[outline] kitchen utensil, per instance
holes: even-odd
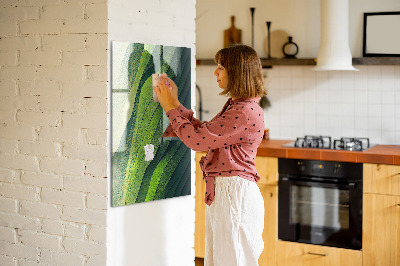
[[[224,48],[231,46],[233,44],[238,44],[242,42],[241,40],[242,36],[242,30],[236,28],[234,24],[235,22],[235,16],[231,16],[231,27],[228,29],[224,31]]]
[[[268,58],[271,58],[271,51],[270,47],[271,49],[270,40],[270,31],[271,21],[268,21],[266,22],[268,35],[267,34],[268,46]]]
[[[251,14],[252,32],[252,48],[254,48],[254,16],[255,8],[253,7],[254,8],[250,8]]]

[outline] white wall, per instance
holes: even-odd
[[[255,7],[254,26],[254,48],[258,52],[260,57],[266,57],[264,42],[267,35],[266,21],[271,21],[271,31],[282,30],[293,37],[293,41],[297,43],[299,47],[298,58],[313,58],[317,56],[318,52],[320,33],[320,0],[282,0],[278,1],[270,0],[248,0],[244,1],[236,0],[202,0],[197,3],[196,32],[197,58],[213,58],[215,52],[223,47],[223,30],[230,28],[230,16],[234,15],[236,18],[235,26],[242,30],[242,41],[244,44],[251,45],[251,18],[250,7]],[[349,0],[349,37],[350,47],[353,57],[362,57],[362,52],[363,12],[400,11],[400,2],[397,0]]]
[[[400,66],[356,66],[361,71],[357,72],[313,72],[310,67],[277,67],[268,72],[270,81],[268,96],[273,105],[265,114],[266,126],[271,129],[272,138],[291,139],[308,134],[319,134],[331,136],[336,139],[342,137],[369,137],[372,143],[379,144],[400,144]]]
[[[270,129],[271,137],[277,139],[292,139],[309,134],[325,134],[334,138],[347,137],[369,137],[373,143],[388,144],[400,144],[400,66],[365,66],[356,66],[360,72],[337,71],[333,72],[314,72],[310,66],[276,66],[264,71],[267,77],[266,84],[272,107],[265,112],[266,127]],[[213,58],[214,53],[222,47],[222,30],[229,27],[229,17],[233,14],[237,15],[238,28],[248,29],[243,42],[250,45],[250,6],[256,6],[256,17],[258,24],[265,26],[265,20],[271,20],[273,29],[279,28],[292,33],[300,49],[298,57],[317,57],[319,42],[319,1],[302,0],[298,1],[287,0],[283,1],[225,1],[220,2],[221,9],[212,1],[200,1],[197,6],[197,42],[198,58]],[[349,0],[349,33],[350,46],[354,57],[362,56],[362,12],[385,11],[400,10],[400,2],[396,0],[373,1]],[[208,110],[210,114],[203,114],[203,120],[209,120],[217,113],[226,101],[226,97],[216,96],[219,91],[213,72],[214,66],[198,66],[197,71],[197,83],[202,89],[203,110]],[[262,42],[266,35],[266,31],[256,30],[255,48],[261,57],[265,57]],[[265,11],[265,16],[257,15]]]
[[[107,1],[92,0],[82,1],[24,1],[2,0],[0,4],[0,192],[0,265],[104,265],[106,260],[106,215],[108,190],[105,167],[107,160],[106,146],[107,84]]]
[[[120,207],[108,207],[108,265],[136,265],[141,266],[180,265],[184,266],[194,264],[194,190],[194,154],[192,151],[192,170],[193,174],[191,196],[187,196]],[[192,88],[194,88],[195,78],[195,65],[194,56],[196,51],[194,46],[195,38],[195,0],[176,0],[146,1],[136,0],[132,1],[117,0],[109,2],[109,48],[112,41],[135,42],[190,47],[192,51]],[[192,103],[196,102],[192,94]],[[109,136],[108,144],[112,141]]]
[[[272,105],[270,109],[264,111],[266,128],[270,128],[270,137],[276,139],[293,139],[306,135],[327,135],[337,139],[341,137],[369,137],[372,143],[379,144],[400,144],[400,66],[362,66],[356,65],[358,72],[339,71],[335,72],[316,72],[309,66],[275,66],[271,69],[265,70],[268,97]],[[203,110],[208,110],[208,114],[203,114],[203,120],[210,120],[222,107],[227,97],[217,96],[220,90],[213,75],[214,66],[199,66],[197,70],[197,83],[202,90]]]

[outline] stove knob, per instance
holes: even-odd
[[[298,161],[299,170],[302,171],[306,170],[305,169],[305,165],[302,163],[304,162]]]
[[[334,171],[334,174],[338,174],[340,170],[341,165],[339,164],[337,165],[335,165],[334,169],[333,173]]]

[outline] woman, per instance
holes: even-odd
[[[221,111],[210,121],[203,122],[193,117],[193,111],[185,108],[178,102],[176,85],[169,78],[161,77],[158,86],[154,87],[161,105],[170,120],[170,124],[162,137],[177,136],[190,148],[196,151],[208,151],[206,156],[201,158],[200,165],[206,185],[205,203],[207,204],[205,216],[206,222],[206,240],[205,265],[222,265],[233,266],[258,265],[258,259],[263,249],[262,233],[264,225],[264,205],[262,196],[256,182],[260,179],[254,161],[258,147],[263,139],[264,128],[264,118],[263,111],[258,104],[260,98],[266,94],[263,83],[262,69],[259,58],[253,49],[244,45],[235,45],[218,51],[215,56],[215,61],[218,65],[214,73],[217,78],[218,85],[223,90],[219,95],[226,95],[230,97]]]

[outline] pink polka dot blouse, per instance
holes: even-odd
[[[258,104],[260,97],[256,97],[245,99],[235,99],[229,98],[225,104],[221,112],[216,115],[212,120],[203,122],[193,117],[193,111],[185,108],[182,104],[176,109],[172,109],[166,113],[170,121],[170,124],[165,131],[162,137],[179,137],[186,146],[195,151],[207,151],[207,155],[202,157],[200,161],[200,165],[206,185],[205,203],[209,205],[213,202],[215,193],[214,188],[214,181],[216,176],[239,176],[251,181],[256,182],[260,179],[254,160],[256,156],[257,149],[262,141],[265,127],[263,110]]]

